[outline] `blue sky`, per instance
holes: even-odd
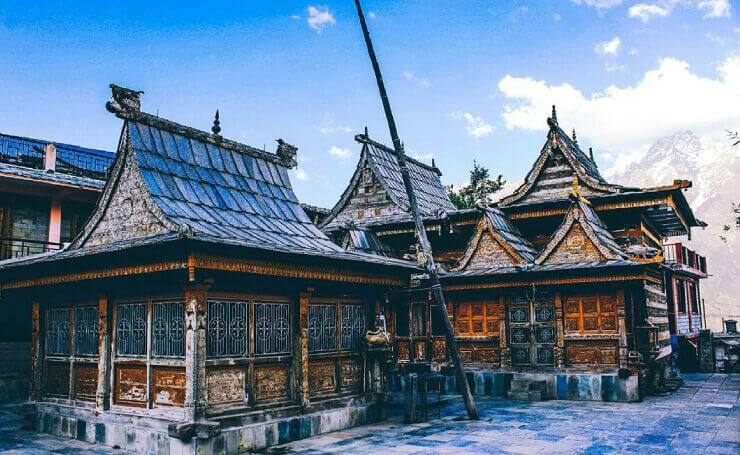
[[[401,136],[409,153],[428,162],[433,155],[446,183],[463,183],[474,159],[511,181],[519,181],[528,170],[543,143],[549,104],[557,103],[561,127],[576,128],[581,145],[593,145],[601,168],[608,169],[644,152],[653,141],[682,128],[719,138],[725,128],[740,128],[740,29],[738,5],[728,0],[676,0],[431,1],[363,1]],[[331,207],[352,175],[359,149],[352,137],[367,125],[373,138],[389,143],[387,129],[352,0],[311,2],[279,1],[205,2],[19,2],[3,0],[0,7],[0,131],[115,151],[122,122],[105,111],[110,82],[145,91],[142,109],[197,128],[209,129],[215,110],[220,108],[223,136],[272,151],[279,136],[299,147],[299,169],[293,172],[293,183],[302,201]]]

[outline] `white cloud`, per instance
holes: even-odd
[[[336,123],[332,116],[326,114],[322,123],[318,128],[319,132],[324,135],[332,134],[338,132],[343,132],[348,133],[352,131],[350,127],[342,125]]]
[[[329,155],[336,159],[345,160],[351,157],[351,150],[332,145],[328,151]]]
[[[711,33],[706,33],[706,38],[710,41],[715,43],[721,46],[725,44],[725,40],[721,36]]]
[[[631,49],[630,50],[630,55],[636,55],[638,54],[638,50],[634,48],[633,48]]]
[[[299,15],[294,14],[290,16],[290,18],[296,20],[301,19],[301,16]]]
[[[420,154],[416,152],[411,153],[412,158],[413,158],[419,161],[425,162],[429,162],[434,158],[434,154],[432,153]]]
[[[468,112],[459,112],[451,114],[454,119],[463,119],[466,123],[466,134],[476,140],[489,135],[494,131],[494,126],[488,123],[480,116],[476,116]]]
[[[295,174],[296,179],[300,180],[301,181],[308,181],[309,177],[306,172],[302,169],[296,169],[294,174]]]
[[[698,3],[698,9],[703,10],[707,10],[702,18],[720,18],[724,17],[729,18],[730,16],[731,7],[729,1],[730,0],[703,0]]]
[[[556,21],[560,21],[562,18],[561,14],[557,13],[555,13],[553,17],[553,20]]]
[[[634,18],[639,18],[643,23],[647,23],[654,17],[665,17],[669,15],[670,9],[666,7],[659,6],[656,4],[651,4],[639,3],[641,4],[636,4],[630,7],[628,11],[628,16]]]
[[[627,16],[640,19],[645,24],[655,17],[665,17],[669,16],[677,5],[690,9],[694,9],[704,12],[703,19],[718,18],[729,18],[731,15],[731,6],[729,0],[658,0],[652,3],[638,3],[630,7]]]
[[[431,84],[429,80],[425,78],[420,78],[415,75],[415,73],[409,70],[406,70],[401,73],[406,79],[415,83],[419,86],[426,88],[430,88]]]
[[[371,11],[370,11],[368,15],[369,18],[372,19],[376,19],[376,17],[377,17],[375,12]]]
[[[624,65],[618,64],[611,64],[607,62],[605,65],[605,70],[608,72],[620,71],[624,71],[626,69]]]
[[[324,27],[336,23],[336,21],[333,15],[326,6],[308,6],[308,17],[307,21],[310,27],[318,33],[321,33]]]
[[[623,3],[623,0],[572,0],[570,1],[578,5],[584,5],[595,8],[600,14],[604,11],[611,8],[619,5]]]
[[[683,129],[688,129],[700,135],[722,136],[724,129],[736,129],[740,122],[740,110],[736,107],[740,96],[740,57],[729,57],[718,65],[716,77],[703,77],[691,72],[688,63],[674,58],[662,58],[656,68],[645,73],[641,80],[633,85],[621,87],[611,85],[599,92],[588,95],[569,84],[549,85],[546,81],[508,75],[499,81],[499,88],[503,95],[512,99],[512,103],[506,106],[502,115],[507,129],[545,130],[547,117],[553,104],[557,105],[560,124],[568,130],[574,125],[583,137],[593,138],[596,147],[604,151],[640,151],[657,139]]]
[[[606,152],[599,154],[599,158],[603,161],[611,163],[612,162],[614,162],[615,158],[615,157],[612,153]]]
[[[600,55],[617,55],[622,43],[620,37],[614,37],[612,40],[598,43],[595,44],[594,49],[595,52]]]

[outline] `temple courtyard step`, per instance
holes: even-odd
[[[546,399],[546,381],[542,380],[534,380],[523,378],[514,378],[511,382],[511,386],[508,394],[508,398],[513,400],[534,401],[542,401]]]

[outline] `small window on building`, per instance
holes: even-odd
[[[48,318],[46,336],[46,354],[52,356],[66,356],[70,355],[71,336],[71,308],[53,308],[48,310]]]
[[[74,336],[75,354],[79,356],[98,356],[98,351],[99,334],[98,325],[98,310],[97,306],[81,306],[75,308],[75,334]]]
[[[699,310],[697,290],[697,286],[692,283],[688,283],[687,287],[689,298],[691,305],[691,310],[692,314],[698,314]]]
[[[358,210],[357,214],[357,218],[360,219],[364,218],[364,210]]]
[[[255,351],[257,355],[280,354],[291,353],[291,341],[289,309],[289,304],[286,302],[258,302],[254,304],[255,330]]]
[[[336,305],[332,304],[309,305],[308,324],[308,348],[309,352],[314,352],[335,350],[337,346]]]
[[[684,280],[676,280],[676,291],[678,303],[678,310],[680,314],[687,314],[686,288]]]
[[[399,302],[396,306],[396,317],[395,326],[396,335],[402,337],[408,337],[410,332],[409,307],[408,302]]]
[[[460,302],[457,307],[456,318],[457,336],[496,336],[500,335],[500,331],[499,320],[500,320],[499,307],[495,302]]]
[[[435,304],[430,306],[431,330],[433,336],[445,336],[444,326],[444,320],[438,309]],[[448,303],[448,311],[450,307]]]
[[[244,357],[248,352],[248,301],[225,299],[208,299],[207,328],[207,358]]]
[[[380,216],[382,212],[383,211],[379,208],[377,208],[374,210],[375,216]]]
[[[155,357],[184,357],[185,353],[185,302],[180,300],[174,301],[152,301],[152,352]]]
[[[147,354],[146,346],[147,334],[147,303],[126,303],[124,304],[118,304],[116,308],[116,351],[119,356],[142,356]]]
[[[365,333],[366,317],[365,305],[349,305],[343,304],[341,307],[341,348],[344,349],[354,350],[358,349],[362,346],[363,338]]]

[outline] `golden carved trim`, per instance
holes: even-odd
[[[474,283],[443,285],[443,291],[469,290],[486,289],[510,287],[516,287],[536,285],[573,284],[585,283],[604,282],[629,281],[638,280],[652,280],[645,274],[633,274],[631,275],[620,275],[610,276],[588,277],[554,278],[546,279],[518,281],[486,283]]]
[[[555,208],[557,209],[542,210],[527,212],[518,213],[507,215],[510,220],[522,219],[537,218],[550,216],[561,215],[565,214],[568,210],[565,208]]]
[[[187,263],[183,261],[168,262],[131,266],[114,268],[105,270],[99,270],[56,276],[49,276],[40,278],[4,283],[0,284],[0,289],[15,289],[27,287],[56,284],[86,280],[105,278],[119,276],[134,275],[165,271],[187,269]]]
[[[258,274],[276,276],[315,279],[366,284],[376,284],[394,286],[404,286],[409,284],[404,280],[386,275],[367,272],[355,272],[342,269],[310,266],[281,264],[264,261],[228,258],[209,256],[195,255],[193,261],[196,268]]]

